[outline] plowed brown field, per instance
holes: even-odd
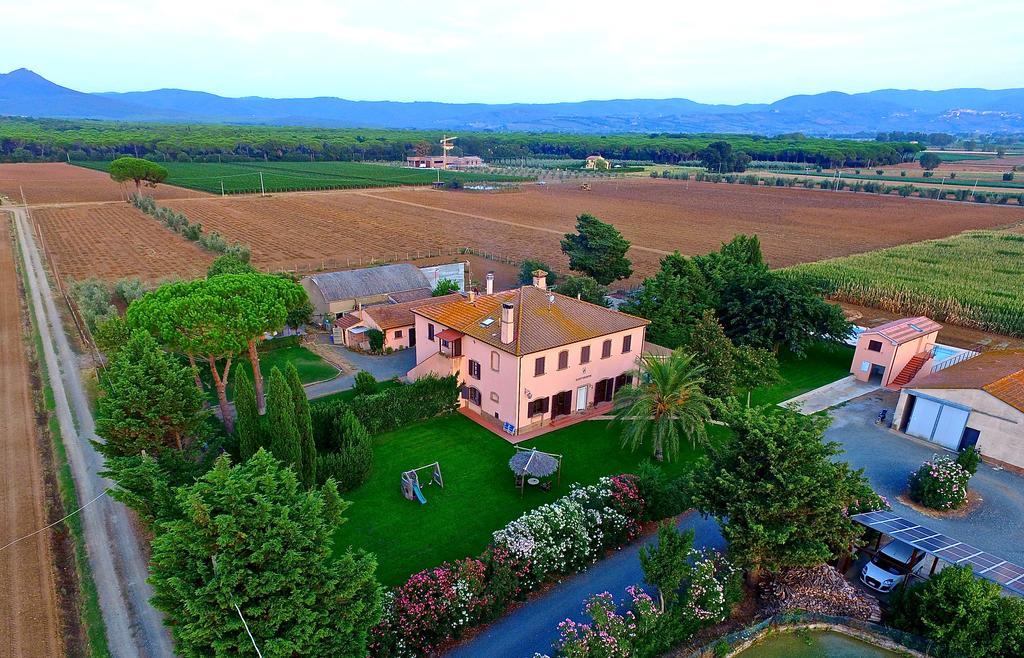
[[[62,279],[97,277],[110,280],[131,276],[154,282],[178,276],[186,277],[203,274],[213,257],[193,243],[172,232],[156,220],[145,215],[129,204],[96,204],[66,207],[34,208],[31,214],[41,228],[48,254]]]
[[[209,230],[251,246],[255,264],[272,269],[314,265],[325,259],[344,265],[346,260],[400,259],[431,249],[466,246],[515,258],[537,257],[564,271],[567,262],[558,247],[562,234],[573,230],[577,214],[588,211],[615,225],[633,243],[634,283],[655,270],[662,255],[677,250],[689,255],[713,250],[739,232],[759,235],[771,266],[780,267],[953,234],[964,230],[1005,225],[1024,219],[1024,213],[1015,206],[986,206],[851,193],[644,180],[596,182],[588,193],[570,185],[526,186],[523,192],[499,194],[457,193],[418,189],[280,194],[269,197],[214,197],[163,201]],[[180,250],[191,246],[129,207],[108,207],[99,233],[73,235],[75,227],[98,226],[97,209],[73,208],[45,211],[44,229],[64,270],[110,278],[149,271],[149,278],[194,272],[199,265]],[[132,262],[124,256],[140,254],[146,241],[176,246],[175,256]],[[63,246],[55,243],[61,234],[68,234]]]
[[[0,238],[0,372],[0,514],[0,546],[38,530],[46,524],[44,480],[33,405],[30,393],[29,365],[25,354],[20,319],[17,279],[6,213],[0,213],[3,218],[3,234]],[[0,636],[0,657],[28,656],[49,657],[63,655],[64,648],[59,638],[60,623],[49,532],[43,532],[4,549],[0,554]]]
[[[13,202],[22,203],[22,189],[28,205],[58,203],[112,201],[125,200],[134,189],[134,184],[123,185],[112,181],[106,173],[64,163],[21,163],[17,164],[0,164],[0,195],[6,196]],[[202,192],[162,184],[154,188],[143,188],[145,193],[158,199],[203,197],[208,195]]]

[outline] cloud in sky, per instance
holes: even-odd
[[[146,2],[54,0],[44,3],[0,0],[5,27],[0,70],[28,67],[58,83],[85,91],[123,91],[171,87],[200,90],[231,96],[260,95],[274,97],[338,96],[355,99],[432,100],[455,102],[543,102],[584,99],[685,97],[704,102],[769,102],[788,95],[835,90],[854,92],[881,88],[1024,87],[1024,31],[1019,0],[974,2],[951,0],[864,0],[858,3],[825,3],[807,0],[706,2],[529,0],[514,3],[453,0],[443,3],[404,0],[364,2],[318,0]]]

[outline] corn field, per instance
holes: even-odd
[[[969,231],[949,238],[915,243],[858,255],[792,267],[787,272],[820,286],[830,298],[907,315],[925,315],[948,323],[1016,336],[1024,336],[1024,224],[1010,229],[991,231]]]

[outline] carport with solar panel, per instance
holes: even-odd
[[[901,517],[889,511],[876,511],[851,516],[853,521],[910,545],[914,550],[923,552],[933,557],[930,573],[934,573],[939,561],[960,566],[970,566],[975,576],[989,580],[999,585],[1009,593],[1018,596],[1024,596],[1024,567],[1007,561],[968,544]]]

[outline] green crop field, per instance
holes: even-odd
[[[256,193],[261,191],[261,173],[263,189],[268,192],[340,189],[430,184],[438,179],[438,170],[421,170],[374,164],[334,161],[322,162],[255,162],[214,163],[162,162],[169,172],[166,182],[173,185],[218,194]],[[443,181],[458,180],[465,183],[484,181],[493,182],[510,182],[528,180],[520,177],[471,172],[441,171],[439,179]],[[75,165],[107,172],[110,163],[106,161],[81,161]]]
[[[898,313],[927,315],[937,320],[1015,336],[1024,336],[1024,291],[1021,286],[1024,276],[1024,224],[1010,229],[990,231],[969,231],[949,238],[915,243],[858,255],[796,266],[787,271],[822,286],[826,293],[833,298]]]

